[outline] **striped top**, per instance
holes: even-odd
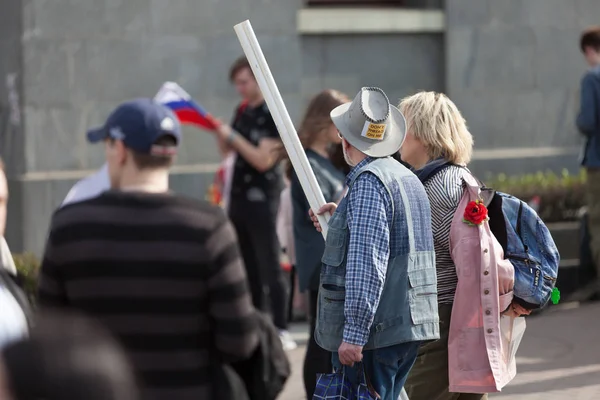
[[[202,202],[173,195],[109,191],[96,198],[65,206],[54,214],[39,279],[39,301],[41,305],[78,310],[101,321],[115,334],[127,351],[140,379],[144,399],[159,400],[198,399],[211,398],[209,370],[216,364],[208,356],[230,361],[250,357],[258,342],[258,332],[245,272],[232,226],[221,209]]]
[[[450,254],[450,246],[449,241],[451,224],[463,193],[462,175],[467,172],[462,168],[455,166],[449,166],[436,174],[424,184],[430,203],[431,208],[432,228],[436,258],[436,265],[438,289],[438,303],[443,304],[452,304],[458,280],[455,267]]]

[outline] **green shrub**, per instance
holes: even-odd
[[[560,176],[553,172],[540,172],[510,177],[503,174],[493,176],[486,180],[486,185],[492,188],[512,195],[524,201],[529,201],[535,196],[540,196],[540,207],[538,213],[545,222],[573,221],[577,219],[581,209],[585,204],[585,185],[587,177],[584,168],[578,175],[569,174],[568,170],[563,170]]]
[[[15,265],[19,273],[24,279],[24,288],[32,303],[34,301],[37,288],[37,281],[40,265],[40,261],[31,253],[22,253],[20,254],[13,254]]]

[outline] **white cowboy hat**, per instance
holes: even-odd
[[[341,135],[354,147],[365,154],[372,157],[386,157],[398,152],[404,140],[406,131],[406,122],[404,117],[398,109],[389,103],[388,98],[381,88],[371,87],[363,87],[351,103],[346,103],[335,108],[330,114],[331,118]]]

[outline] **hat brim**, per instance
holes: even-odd
[[[406,122],[404,117],[400,111],[394,106],[390,104],[390,110],[389,123],[383,140],[379,141],[374,140],[363,137],[359,133],[352,133],[346,122],[346,115],[352,103],[350,102],[340,105],[330,112],[330,116],[334,124],[342,136],[354,147],[365,154],[372,157],[386,157],[394,154],[398,152],[406,136]]]
[[[100,142],[104,140],[108,137],[108,133],[106,129],[104,127],[101,127],[97,128],[88,130],[87,134],[87,138],[90,143],[96,143]]]

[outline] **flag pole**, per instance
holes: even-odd
[[[317,211],[325,204],[325,200],[293,124],[257,39],[249,20],[247,20],[234,26],[235,31],[273,118],[291,162],[312,210]],[[330,214],[318,216],[322,231],[322,235],[326,239]]]

